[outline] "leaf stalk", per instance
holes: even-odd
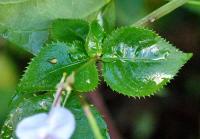
[[[130,26],[146,26],[151,23],[152,23],[158,19],[168,14],[176,9],[181,6],[188,2],[190,0],[173,0],[171,1],[159,8],[143,18],[139,20],[135,23]]]

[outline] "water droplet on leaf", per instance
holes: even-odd
[[[56,64],[58,61],[58,60],[54,58],[50,60],[51,65],[52,64]]]

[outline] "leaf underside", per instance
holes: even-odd
[[[48,112],[51,106],[53,99],[54,98],[50,96],[53,95],[48,93],[40,96],[37,96],[29,95],[25,97],[23,95],[23,99],[18,102],[19,103],[14,103],[14,105],[9,115],[7,120],[6,120],[1,132],[0,136],[4,139],[9,139],[14,138],[12,139],[17,139],[15,135],[15,130],[18,123],[20,121],[26,117],[31,116],[37,113]],[[86,118],[78,99],[75,95],[73,95],[68,99],[66,107],[75,115],[76,123],[76,129],[72,137],[72,139],[79,139],[84,137],[86,139],[93,139],[95,138],[88,122],[87,118]],[[102,134],[105,139],[109,138],[108,136],[107,127],[105,123],[100,114],[96,111],[95,107],[91,107],[92,112],[94,115],[100,128],[100,130]]]
[[[90,60],[85,51],[82,43],[76,42],[72,44],[63,43],[59,42],[55,42],[51,44],[50,44],[42,49],[40,53],[33,59],[20,82],[17,88],[17,90],[21,92],[25,92],[29,93],[41,91],[48,91],[55,90],[56,85],[57,85],[62,77],[63,73],[66,72],[68,76],[73,71],[77,71],[77,73],[75,77],[75,81],[74,88],[76,91],[83,92],[90,91],[92,90],[97,86],[98,82],[98,73],[96,68],[95,61]]]
[[[125,95],[130,96],[137,97],[146,96],[150,96],[161,88],[175,76],[180,68],[191,58],[192,54],[187,54],[180,51],[167,42],[152,31],[145,29],[133,27],[128,27],[126,28],[122,28],[115,31],[109,36],[106,39],[103,44],[103,58],[102,56],[103,64],[103,73],[104,79],[109,86],[114,90]]]

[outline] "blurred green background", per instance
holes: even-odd
[[[185,52],[192,52],[194,55],[192,59],[186,64],[172,82],[159,92],[154,97],[138,99],[129,98],[112,92],[103,82],[99,90],[102,94],[109,112],[121,137],[125,139],[200,139],[200,113],[199,109],[200,103],[200,5],[195,5],[191,3],[180,8],[159,20],[149,27],[152,28],[162,36],[168,40],[178,48]],[[9,102],[14,92],[15,87],[19,80],[32,55],[28,54],[22,50],[15,47],[0,39],[0,128],[9,110]],[[130,25],[145,15],[164,4],[167,0],[115,0],[116,22],[117,26]]]

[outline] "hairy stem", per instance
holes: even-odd
[[[90,109],[90,107],[88,103],[86,101],[84,97],[85,96],[80,96],[80,99],[83,109],[88,120],[90,125],[95,137],[95,139],[103,139],[103,137],[100,131],[99,127],[95,118]]]
[[[174,10],[188,2],[190,0],[173,0],[169,2],[156,10],[151,13],[145,17],[141,19],[135,23],[130,26],[145,26],[149,24],[149,23],[153,23],[156,20],[166,15]]]

